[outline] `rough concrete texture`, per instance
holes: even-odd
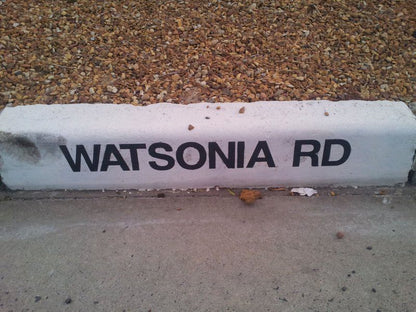
[[[262,191],[264,197],[249,206],[226,190],[203,192],[99,192],[0,193],[0,311],[264,311],[416,311],[416,197],[415,187],[404,188],[319,190],[319,197],[290,196],[287,191]],[[345,235],[337,239],[338,231]]]

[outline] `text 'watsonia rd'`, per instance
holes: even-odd
[[[110,166],[118,167],[125,171],[139,171],[142,165],[146,165],[155,170],[162,171],[169,170],[176,166],[189,170],[195,170],[201,168],[207,164],[209,169],[216,169],[219,160],[229,169],[252,168],[258,163],[264,163],[270,168],[277,167],[267,141],[258,141],[253,150],[247,150],[245,141],[228,142],[227,148],[221,148],[217,142],[208,142],[207,146],[194,142],[187,142],[180,145],[174,150],[170,144],[163,142],[157,142],[149,145],[144,143],[120,144],[93,144],[89,152],[83,144],[77,145],[69,149],[67,145],[59,145],[60,149],[73,172],[81,172],[83,167],[92,172],[106,172]],[[293,167],[300,167],[301,157],[310,158],[311,167],[324,166],[337,166],[346,162],[351,154],[351,146],[348,141],[340,139],[328,139],[324,140],[322,158],[320,163],[318,153],[321,149],[322,144],[317,140],[296,140],[293,149]],[[342,157],[338,155],[337,159],[331,159],[332,147],[337,145],[343,149]],[[144,152],[153,159],[143,164],[139,161]],[[192,152],[197,156],[190,159],[185,156],[188,152]]]

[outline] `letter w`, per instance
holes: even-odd
[[[76,145],[76,150],[75,161],[74,161],[65,145],[61,145],[59,146],[73,172],[81,172],[81,156],[83,157],[85,162],[90,170],[91,171],[97,171],[98,169],[100,153],[100,144],[94,144],[93,149],[93,157],[92,162],[84,146],[85,145]]]

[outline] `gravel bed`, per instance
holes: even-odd
[[[262,0],[252,1],[186,0],[163,1],[149,0],[130,1],[44,0],[34,1],[0,0],[0,109],[7,105],[67,103],[130,103],[134,105],[144,105],[161,102],[179,103],[278,100],[330,99],[401,100],[409,104],[416,101],[416,1],[340,0],[282,1]]]

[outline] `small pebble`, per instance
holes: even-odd
[[[343,232],[337,232],[336,235],[337,238],[340,239],[344,238],[344,236],[345,236]]]
[[[115,94],[116,92],[117,94],[118,90],[115,86],[108,85],[110,86],[107,86],[107,91]]]

